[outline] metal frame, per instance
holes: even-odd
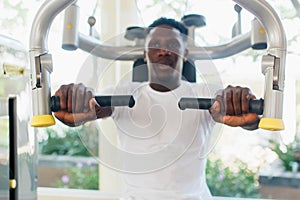
[[[267,54],[263,56],[262,63],[262,71],[265,76],[265,82],[264,109],[263,118],[269,118],[282,119],[283,92],[285,73],[286,43],[286,36],[280,19],[276,12],[266,0],[232,0],[253,14],[261,23],[267,34],[267,41],[268,45]],[[52,71],[52,63],[51,58],[48,54],[48,33],[52,22],[56,15],[71,5],[75,5],[77,0],[47,0],[41,7],[35,18],[31,31],[30,42],[30,56],[32,75],[32,82],[34,115],[51,115],[51,110],[49,105],[50,97],[50,74]],[[96,56],[108,59],[125,60],[133,60],[142,57],[144,47],[139,43],[135,46],[109,46],[94,38],[77,32],[75,28],[69,30],[74,42],[73,49],[79,48]],[[249,32],[234,38],[228,42],[217,46],[197,47],[189,44],[189,57],[195,60],[216,59],[231,56],[251,47],[251,33]],[[78,15],[73,16],[78,17]]]

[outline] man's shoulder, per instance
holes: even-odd
[[[181,84],[182,85],[185,87],[198,88],[196,89],[201,88],[206,88],[215,87],[211,84],[209,84],[202,82],[194,82],[182,81]]]
[[[112,94],[129,93],[133,91],[142,86],[148,84],[145,82],[127,82],[125,83],[120,83],[113,85],[108,86],[101,90],[101,93],[108,93]]]
[[[187,88],[192,88],[193,91],[197,94],[203,96],[215,96],[216,92],[222,88],[224,86],[202,82],[192,82],[182,81],[182,85]]]

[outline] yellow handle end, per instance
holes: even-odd
[[[284,130],[284,124],[282,119],[276,118],[263,118],[260,120],[259,127],[260,128],[267,130],[276,131]]]
[[[17,185],[17,183],[15,179],[11,179],[10,181],[9,179],[9,188],[11,189],[15,189]]]
[[[51,115],[36,115],[38,116],[33,116],[32,120],[31,121],[31,126],[34,127],[46,127],[50,126],[55,125],[55,120],[53,116]]]

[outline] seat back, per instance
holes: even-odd
[[[132,80],[134,82],[141,82],[148,81],[148,67],[146,62],[145,62],[143,58],[138,58],[140,59],[135,60],[133,65]],[[189,60],[184,61],[183,65],[182,76],[182,80],[185,80],[189,82],[196,82],[196,71],[194,61],[187,59]]]

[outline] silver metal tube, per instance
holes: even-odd
[[[48,50],[48,33],[52,23],[54,19],[60,12],[73,3],[77,1],[75,0],[47,0],[49,1],[45,1],[39,9],[34,19],[31,30],[30,37],[30,51],[35,50],[39,50],[43,52],[44,52]]]
[[[123,60],[134,60],[143,57],[144,46],[111,46],[102,43],[98,40],[80,33],[79,34],[79,48],[93,55],[104,58],[108,59]],[[231,56],[238,53],[243,51],[251,47],[251,33],[249,32],[245,34],[235,38],[227,43],[217,46],[199,47],[189,46],[189,57],[195,60],[217,59],[226,57]]]
[[[267,49],[267,35],[264,29],[258,20],[256,18],[252,20],[251,25],[252,25],[251,32],[251,45],[253,49]]]
[[[80,10],[78,6],[74,3],[65,10],[64,21],[63,33],[62,48],[66,50],[76,50],[78,47],[78,43],[79,23],[79,18]]]
[[[33,114],[34,116],[38,115],[42,115],[51,114],[51,111],[49,106],[50,94],[50,72],[45,69],[42,69],[42,84],[41,82],[42,87],[40,88],[35,88],[32,90],[33,106]]]
[[[79,33],[79,45],[78,47],[82,50],[87,52],[95,56],[113,60],[134,60],[138,58],[143,57],[144,46],[112,46],[105,44],[102,43],[98,40],[92,37]]]
[[[283,92],[285,73],[286,46],[286,38],[282,23],[279,17],[274,9],[264,0],[253,0],[249,1],[241,0],[232,0],[237,3],[253,14],[260,21],[264,28],[267,34],[268,42],[268,55],[274,56],[274,60],[271,66],[266,67],[264,62],[269,62],[264,59],[262,65],[265,77],[265,94],[264,99],[265,101],[263,118],[270,119],[272,120],[267,120],[270,126],[275,120],[271,119],[282,119],[283,103]]]
[[[266,84],[271,82],[272,83],[273,77],[274,59],[275,59],[274,57],[269,55],[266,55],[262,57],[262,73],[264,74],[265,78],[264,98],[264,115],[272,115],[274,108],[267,105],[272,105],[273,103],[273,99],[268,97],[271,97],[273,92],[273,84]]]
[[[279,84],[279,90],[283,90],[284,83],[286,50],[287,46],[286,37],[284,29],[280,19],[278,15],[271,5],[267,1],[263,0],[254,0],[250,1],[240,0],[232,0],[237,3],[243,7],[257,17],[257,18],[261,23],[264,27],[266,31],[268,39],[268,53],[277,57],[280,58],[280,65],[279,74],[281,75],[278,80]]]
[[[192,59],[196,60],[217,59],[228,57],[234,55],[243,51],[251,47],[251,34],[252,33],[248,32],[240,36],[238,36],[226,43],[217,46],[199,47],[189,47],[189,55]]]
[[[75,2],[77,0],[48,0],[50,1],[45,1],[38,11],[33,22],[30,35],[29,53],[30,59],[32,84],[33,96],[33,116],[47,115],[51,114],[50,105],[50,74],[52,71],[52,65],[51,60],[47,59],[46,63],[41,63],[41,59],[46,58],[50,58],[46,56],[48,51],[48,33],[53,20],[58,14],[68,6]]]

